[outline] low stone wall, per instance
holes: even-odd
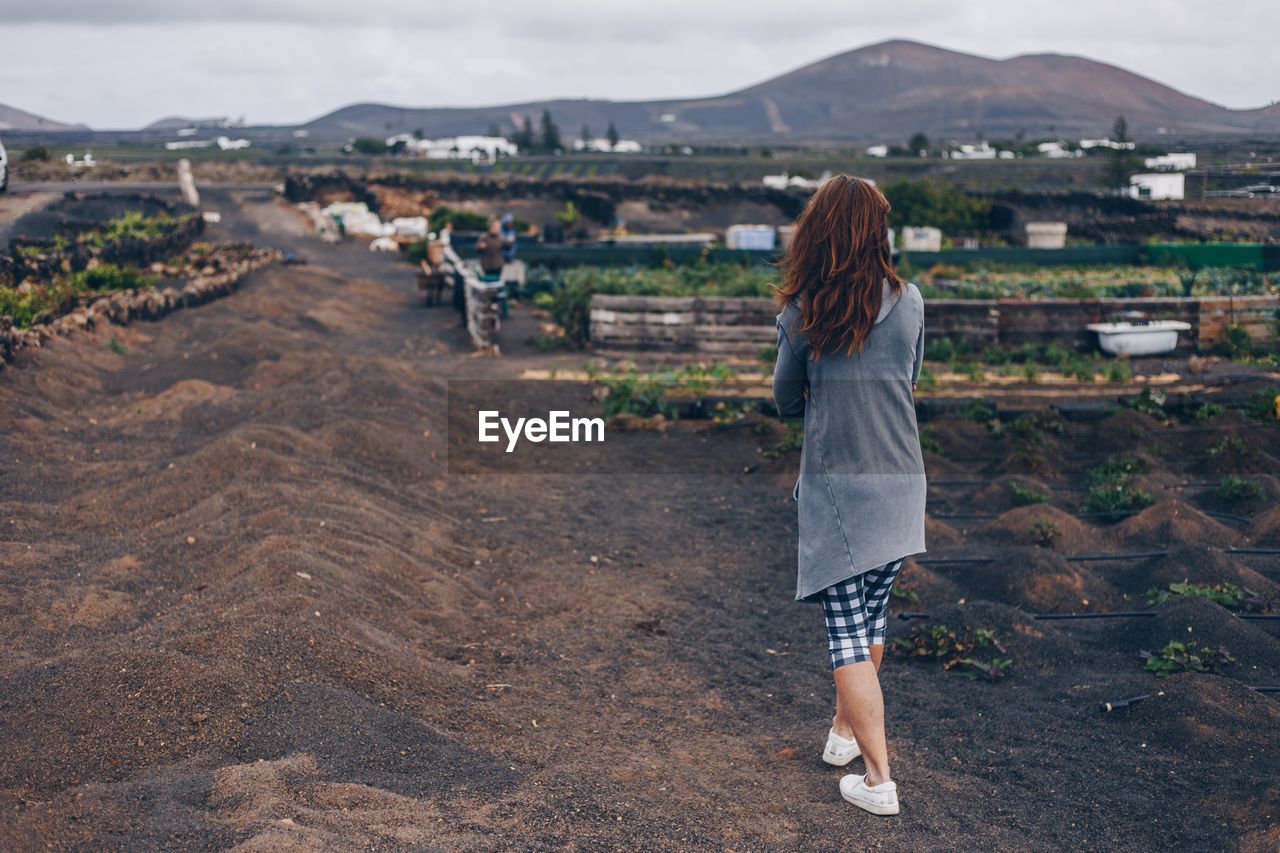
[[[212,254],[213,264],[207,264],[180,287],[148,288],[97,295],[86,295],[78,305],[53,319],[24,329],[14,328],[9,317],[0,317],[0,369],[21,350],[39,348],[49,340],[104,323],[126,325],[134,320],[156,320],[179,308],[200,305],[233,292],[246,274],[279,259],[280,253],[273,249],[249,247],[222,247],[223,255]]]
[[[1280,296],[1266,296],[1169,298],[1001,300],[930,300],[926,305],[927,338],[934,339],[945,337],[978,350],[991,346],[1056,345],[1087,351],[1096,347],[1096,337],[1086,329],[1086,324],[1113,319],[1125,311],[1139,311],[1153,319],[1176,319],[1191,323],[1191,332],[1179,336],[1179,352],[1186,354],[1207,350],[1223,339],[1226,326],[1233,324],[1243,327],[1256,344],[1276,345]],[[748,356],[776,343],[776,304],[769,298],[710,298],[595,295],[591,303],[591,340],[597,348],[710,352]]]

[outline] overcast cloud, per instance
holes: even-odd
[[[377,0],[372,4],[326,0],[36,0],[0,0],[0,102],[58,120],[106,128],[137,127],[167,115],[244,117],[256,124],[302,122],[352,102],[371,101],[408,106],[480,105],[560,97],[639,99],[712,95],[740,88],[834,53],[892,38],[906,38],[997,58],[1032,52],[1071,53],[1106,61],[1232,108],[1255,107],[1280,99],[1280,53],[1273,47],[1280,24],[1276,3],[1250,0],[1223,5],[1182,0],[1078,0],[1052,3],[1009,0],[965,4],[951,0],[732,2],[725,0],[647,0],[642,4],[553,0],[519,4],[478,0]]]

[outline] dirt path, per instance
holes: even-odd
[[[226,204],[221,239],[249,238],[305,252],[312,265],[256,272],[234,296],[151,323],[60,340],[0,378],[0,645],[0,838],[6,847],[293,849],[507,847],[994,849],[1266,847],[1277,840],[1276,703],[1224,678],[1178,676],[1159,685],[1168,694],[1125,715],[1099,716],[1095,702],[1152,688],[1111,636],[1031,623],[1005,604],[956,604],[966,581],[932,576],[934,616],[1007,624],[1018,675],[994,686],[893,659],[884,673],[902,816],[873,819],[838,800],[837,772],[817,760],[831,704],[818,609],[792,604],[794,509],[787,496],[794,459],[766,463],[750,476],[446,477],[442,442],[447,379],[519,375],[521,347],[502,360],[472,358],[451,312],[417,307],[409,271],[394,260],[259,229],[276,215]],[[680,448],[753,464],[760,439],[741,429],[714,436],[678,431],[627,435],[616,453],[637,462]],[[1280,661],[1260,661],[1258,679],[1272,678]]]

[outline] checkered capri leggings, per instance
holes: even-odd
[[[831,664],[833,669],[847,664],[871,660],[869,646],[884,644],[887,626],[887,604],[892,586],[906,557],[852,577],[823,590],[821,598],[825,615]]]

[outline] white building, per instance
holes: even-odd
[[[957,148],[944,153],[949,159],[978,160],[997,159],[997,150],[992,148],[986,141],[975,144],[962,144]]]
[[[903,251],[937,252],[941,250],[942,233],[939,229],[932,227],[903,227],[901,246]]]
[[[1104,147],[1119,150],[1131,150],[1135,148],[1135,142],[1118,143],[1109,139],[1080,139],[1079,144],[1081,149],[1090,149],[1098,147]]]
[[[864,153],[869,157],[882,158],[887,157],[888,153],[888,145],[884,144],[880,144],[866,148]]]
[[[251,141],[244,138],[232,139],[226,136],[219,136],[216,140],[217,147],[222,150],[237,150],[246,149],[251,146]]]
[[[1069,149],[1061,142],[1054,141],[1041,143],[1037,146],[1038,152],[1043,156],[1050,159],[1065,159],[1083,157],[1083,151]]]
[[[389,148],[403,141],[405,153],[430,159],[463,159],[478,163],[482,161],[493,162],[500,156],[515,156],[518,152],[518,147],[503,137],[483,136],[468,136],[446,137],[435,139],[418,139],[410,134],[397,134],[385,140]]]
[[[1128,195],[1133,198],[1157,200],[1166,199],[1183,199],[1185,190],[1185,174],[1181,172],[1158,172],[1131,175]]]
[[[638,141],[630,139],[619,139],[616,144],[611,144],[608,138],[597,138],[585,140],[578,138],[573,141],[573,150],[578,151],[636,154],[643,153],[643,147]]]
[[[763,185],[767,188],[783,190],[791,188],[812,189],[818,187],[821,181],[809,179],[799,176],[793,176],[784,172],[777,175],[766,175],[762,177]]]
[[[1039,249],[1061,249],[1065,247],[1068,227],[1065,222],[1028,222],[1025,226],[1028,247]]]
[[[1145,158],[1144,162],[1145,168],[1161,171],[1178,171],[1197,168],[1197,155],[1192,152],[1174,152],[1154,157]]]

